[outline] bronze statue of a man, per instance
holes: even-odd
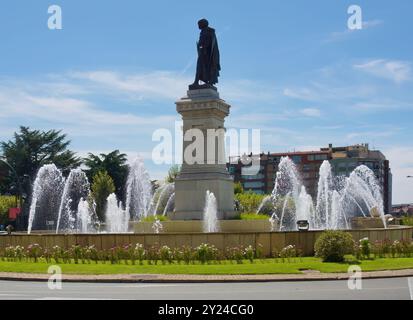
[[[205,19],[201,19],[203,20],[198,21],[198,26],[201,31],[200,34],[199,42],[197,42],[198,57],[197,64],[196,75],[194,83],[191,85],[189,89],[203,87],[199,85],[199,81],[204,82],[208,86],[212,86],[217,83],[221,68],[220,63],[220,57],[217,39],[214,29],[209,27],[209,22]]]

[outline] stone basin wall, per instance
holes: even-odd
[[[225,232],[207,234],[203,233],[189,233],[129,234],[43,234],[23,235],[25,234],[4,235],[0,236],[0,250],[9,245],[18,245],[27,246],[30,244],[36,243],[45,248],[51,248],[56,245],[69,249],[72,245],[78,244],[83,246],[90,245],[94,245],[101,250],[123,245],[141,243],[147,248],[156,245],[160,246],[166,245],[172,248],[179,247],[187,245],[195,247],[203,243],[213,244],[219,249],[223,250],[228,247],[245,246],[251,245],[256,248],[260,247],[264,255],[268,257],[275,251],[279,251],[287,245],[293,245],[302,250],[304,255],[309,256],[313,255],[314,244],[317,238],[321,235],[322,231],[313,231],[301,232],[296,231],[292,232]],[[352,230],[346,231],[351,234],[356,241],[366,237],[372,241],[388,239],[392,241],[397,240],[412,240],[413,227],[399,226],[385,229],[372,229]]]

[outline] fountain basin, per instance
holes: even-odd
[[[271,231],[271,223],[267,220],[218,220],[218,230],[221,232],[267,232]],[[203,221],[197,220],[176,220],[174,221],[166,221],[162,222],[163,230],[160,232],[167,233],[203,233]],[[134,233],[154,233],[153,227],[153,222],[132,222]]]
[[[383,218],[379,217],[355,217],[351,219],[351,225],[352,229],[363,229],[380,228],[384,228]]]
[[[280,252],[283,248],[289,245],[293,245],[300,249],[305,256],[310,256],[314,254],[314,243],[324,231],[310,231],[304,232],[295,231],[277,232],[228,232],[206,233],[193,232],[177,233],[161,233],[157,234],[151,233],[129,234],[22,234],[4,235],[0,236],[0,250],[10,245],[21,245],[25,247],[31,244],[37,243],[44,248],[52,249],[55,244],[67,250],[77,244],[82,246],[93,245],[99,250],[107,250],[115,246],[140,243],[146,248],[153,246],[161,246],[165,245],[171,248],[180,248],[184,245],[194,247],[198,246],[203,243],[208,243],[214,245],[221,250],[228,248],[240,246],[250,246],[260,250],[265,257],[270,257],[274,251]],[[357,241],[367,237],[371,242],[387,239],[391,241],[400,240],[412,240],[413,227],[407,226],[392,226],[391,228],[350,230],[344,231],[351,234],[354,240]]]

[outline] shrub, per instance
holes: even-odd
[[[401,257],[403,250],[403,246],[401,242],[397,240],[395,240],[391,246],[391,252],[392,258],[395,258],[396,256]]]
[[[119,257],[121,261],[122,259],[127,266],[129,260],[133,261],[132,262],[132,264],[134,264],[133,253],[133,248],[131,244],[126,244],[119,248]]]
[[[413,217],[411,216],[406,216],[408,217],[404,217],[400,220],[400,224],[403,225],[409,226],[413,226]]]
[[[240,208],[242,212],[247,213],[256,212],[258,208],[265,196],[265,195],[258,194],[251,192],[247,192],[245,193],[241,193],[235,194],[236,201],[237,200],[238,200]]]
[[[227,248],[227,253],[226,255],[228,260],[232,260],[236,261],[237,264],[241,264],[243,263],[244,255],[244,251],[242,247],[234,247],[232,248]]]
[[[371,246],[370,242],[368,238],[364,238],[360,240],[359,241],[359,245],[361,257],[365,259],[369,259],[370,258],[371,250]]]
[[[268,215],[252,213],[244,213],[240,215],[240,219],[243,220],[268,220],[269,218],[269,216]]]
[[[401,240],[401,244],[402,254],[404,257],[411,257],[411,256],[413,253],[413,242],[406,240]]]
[[[255,251],[253,247],[250,245],[244,249],[244,254],[245,258],[249,260],[252,264],[254,261],[255,255]]]
[[[378,240],[374,242],[373,247],[372,249],[375,257],[384,258],[391,252],[391,246],[392,244],[390,240],[386,239],[382,241]]]
[[[142,265],[146,255],[146,251],[141,243],[137,243],[134,250],[134,255],[139,262],[140,265]]]
[[[162,221],[160,222],[165,221],[169,221],[169,218],[167,216],[161,215],[151,215],[146,217],[141,220],[143,222],[155,222],[157,220]]]
[[[87,257],[89,264],[91,259],[93,261],[97,264],[99,260],[99,256],[98,251],[94,245],[90,245],[92,246],[88,246],[85,250],[85,251],[86,259]]]
[[[166,262],[171,263],[172,263],[173,259],[173,251],[167,246],[165,245],[161,247],[159,251],[159,254],[162,264],[166,264]]]
[[[215,246],[207,244],[204,243],[197,247],[195,251],[195,255],[197,260],[198,260],[203,264],[216,259],[218,251]]]
[[[70,264],[72,262],[71,258],[72,260],[72,255],[71,250],[64,250],[63,253],[62,258],[64,263]]]
[[[79,260],[82,259],[82,249],[80,245],[73,245],[71,249],[71,256],[74,260],[75,264],[78,264]]]
[[[27,254],[29,258],[33,259],[34,262],[38,262],[38,258],[41,257],[42,253],[42,249],[39,244],[32,244],[27,247]]]
[[[120,251],[118,247],[112,247],[109,251],[108,257],[111,264],[116,264],[118,263],[120,258],[119,255]]]
[[[16,205],[16,197],[14,196],[0,196],[0,224],[5,224],[7,223],[9,219],[8,215],[9,213],[9,209],[15,207]]]
[[[345,254],[352,254],[354,251],[354,241],[349,233],[341,231],[324,231],[321,235],[317,240],[314,247],[316,256],[321,258],[325,262],[343,262]]]
[[[175,248],[175,250],[174,248],[172,252],[173,258],[173,260],[177,260],[176,261],[179,265],[183,260],[183,251],[177,248]]]
[[[147,255],[148,263],[151,264],[157,265],[160,258],[159,254],[159,250],[157,246],[151,246],[147,251]]]
[[[242,194],[244,192],[243,187],[241,183],[242,182],[238,182],[234,183],[234,193],[235,195],[240,194]]]
[[[62,259],[63,255],[63,249],[57,245],[52,248],[52,256],[55,261],[56,264],[58,264],[60,263],[60,259]]]
[[[52,251],[48,249],[44,249],[42,256],[46,261],[46,263],[50,264],[51,262],[52,255]]]
[[[183,246],[182,249],[182,260],[183,260],[185,264],[189,264],[193,261],[194,257],[194,251],[191,247],[187,246]]]
[[[23,246],[17,245],[14,249],[14,254],[16,259],[21,262],[25,257],[25,250]]]
[[[289,262],[291,258],[293,258],[297,257],[297,250],[295,246],[293,245],[288,245],[281,250],[279,254],[280,258],[284,261],[284,259],[287,259]]]

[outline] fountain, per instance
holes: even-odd
[[[307,220],[309,213],[313,211],[313,205],[311,197],[307,193],[301,181],[297,168],[291,159],[287,157],[283,157],[280,162],[275,182],[275,186],[271,195],[274,211],[271,220],[279,220],[279,230],[282,231],[296,230],[296,224],[297,220]]]
[[[137,157],[130,167],[129,170],[126,189],[127,189],[126,206],[126,210],[130,216],[134,219],[139,220],[144,217],[146,217],[150,208],[152,196],[152,187],[148,172],[145,169],[143,160],[139,157]]]
[[[59,211],[57,225],[56,229],[56,233],[59,233],[59,231],[70,232],[75,232],[76,230],[78,206],[81,199],[86,199],[89,195],[90,191],[89,187],[89,183],[85,173],[80,169],[72,169],[65,183]]]
[[[96,232],[97,218],[93,215],[94,210],[90,207],[91,205],[88,200],[83,200],[85,199],[81,198],[78,205],[77,215],[76,222],[76,228],[77,232],[82,233],[92,233]]]
[[[67,179],[65,180],[60,170],[53,164],[49,164],[42,167],[39,171],[34,182],[32,199],[30,208],[28,234],[35,230],[47,230],[46,225],[49,221],[57,222],[54,228],[56,233],[62,232],[75,233],[89,233],[97,232],[99,223],[95,210],[95,205],[90,195],[90,186],[85,173],[80,169],[71,170]],[[110,196],[107,201],[108,207],[114,210],[113,215],[107,212],[110,222],[110,232],[122,232],[128,228],[124,226],[126,217],[129,222],[130,213],[135,213],[134,218],[138,219],[147,215],[152,198],[151,193],[152,186],[148,175],[141,159],[137,158],[131,165],[126,186],[127,194],[126,210],[122,210],[122,205],[117,205],[116,197]],[[173,205],[173,184],[169,184],[156,206],[166,213]],[[123,216],[122,220],[118,216]]]
[[[47,221],[51,221],[56,222],[57,218],[57,213],[59,209],[61,196],[63,191],[64,183],[64,178],[60,170],[53,164],[47,164],[40,168],[35,179],[33,187],[32,199],[30,208],[28,224],[28,234],[30,234],[32,230],[46,230],[46,225]]]
[[[266,195],[268,196],[265,196],[258,207],[256,211],[256,214],[260,214],[261,213],[270,206],[271,206],[272,202],[272,197],[270,195]]]
[[[163,212],[163,216],[167,216],[168,212],[169,212],[173,211],[175,199],[175,192],[173,192],[170,196],[166,204]]]
[[[175,190],[175,186],[174,183],[167,183],[158,188],[153,198],[152,205],[155,208],[152,210],[152,214],[155,215],[159,214],[163,214],[171,197]],[[153,203],[156,202],[156,204]]]
[[[128,211],[122,209],[122,203],[118,202],[117,198],[115,194],[110,194],[107,199],[107,205],[105,213],[106,232],[111,233],[124,233],[128,232],[130,216]]]
[[[218,232],[217,207],[217,201],[214,194],[208,190],[206,191],[205,204],[203,216],[203,231],[207,233],[216,232]]]
[[[370,170],[366,165],[361,165],[355,169],[345,181],[344,186],[341,192],[341,205],[344,211],[348,213],[360,211],[364,217],[372,216],[373,217],[377,216],[381,218],[385,227],[386,227],[386,222],[383,205],[383,199],[380,186],[372,170]],[[346,215],[350,217],[355,215]]]
[[[163,226],[160,220],[158,219],[156,219],[153,224],[152,227],[152,228],[156,234],[158,234],[163,230]]]
[[[330,163],[326,161],[320,166],[317,198],[315,207],[312,199],[302,184],[298,171],[294,163],[288,158],[282,158],[280,163],[275,182],[275,187],[271,195],[274,211],[270,221],[279,221],[279,231],[288,231],[297,230],[296,222],[300,220],[307,220],[311,230],[338,229],[350,229],[350,218],[362,215],[366,217],[375,215],[381,218],[385,227],[386,224],[383,207],[383,201],[379,185],[373,172],[367,167],[363,165],[358,167],[347,177],[342,176],[334,177]]]

